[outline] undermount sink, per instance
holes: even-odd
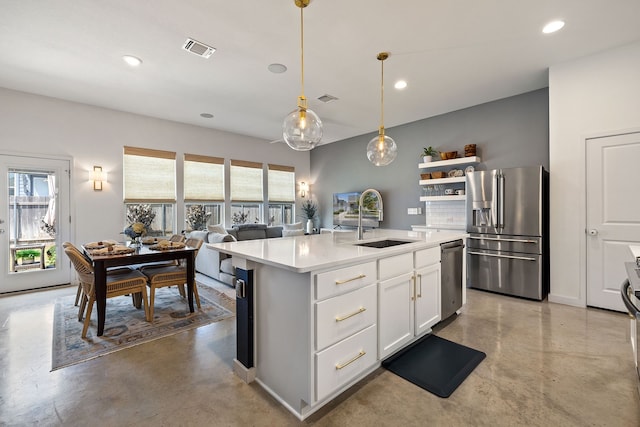
[[[404,244],[413,243],[412,241],[397,240],[389,239],[374,241],[359,243],[354,244],[357,246],[362,246],[376,248],[386,248],[390,247]]]

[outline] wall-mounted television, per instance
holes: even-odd
[[[333,227],[357,227],[359,211],[358,209],[360,196],[363,192],[347,192],[343,193],[333,193]],[[378,200],[375,194],[370,192],[365,195],[363,202],[363,210],[362,223],[363,227],[379,227],[380,216],[380,212],[378,208]]]

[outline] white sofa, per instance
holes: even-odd
[[[211,229],[216,231],[193,231],[189,233],[189,237],[202,239],[204,243],[196,258],[196,271],[206,275],[230,286],[235,288],[235,273],[231,263],[231,256],[210,248],[205,245],[207,243],[216,243],[257,239],[282,237],[283,233],[283,226],[268,226],[265,224],[241,224],[228,229],[224,229],[225,233],[221,233],[222,229],[218,226],[213,226]]]

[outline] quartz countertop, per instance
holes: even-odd
[[[301,236],[251,240],[210,244],[206,244],[206,250],[217,250],[240,258],[289,270],[299,273],[303,273],[377,259],[436,246],[442,243],[467,237],[467,233],[460,231],[417,231],[382,229],[375,229],[365,231],[363,240],[358,242],[356,232],[345,232],[329,234],[318,234]],[[390,239],[410,241],[410,243],[384,248],[375,248],[358,246],[354,244],[384,239]]]

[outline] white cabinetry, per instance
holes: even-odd
[[[415,335],[420,335],[431,330],[431,327],[441,320],[441,279],[440,246],[423,250],[416,251],[414,257],[416,287],[415,296]]]
[[[400,349],[417,337],[431,330],[432,326],[440,320],[440,249],[437,247],[400,255],[379,260],[379,269],[380,281],[378,285],[379,317],[379,331],[378,358],[383,359]]]
[[[315,376],[316,382],[314,401],[319,401],[330,395],[354,379],[377,363],[377,302],[376,265],[374,261],[321,273],[316,275],[316,299],[314,305],[315,320],[314,349]]]

